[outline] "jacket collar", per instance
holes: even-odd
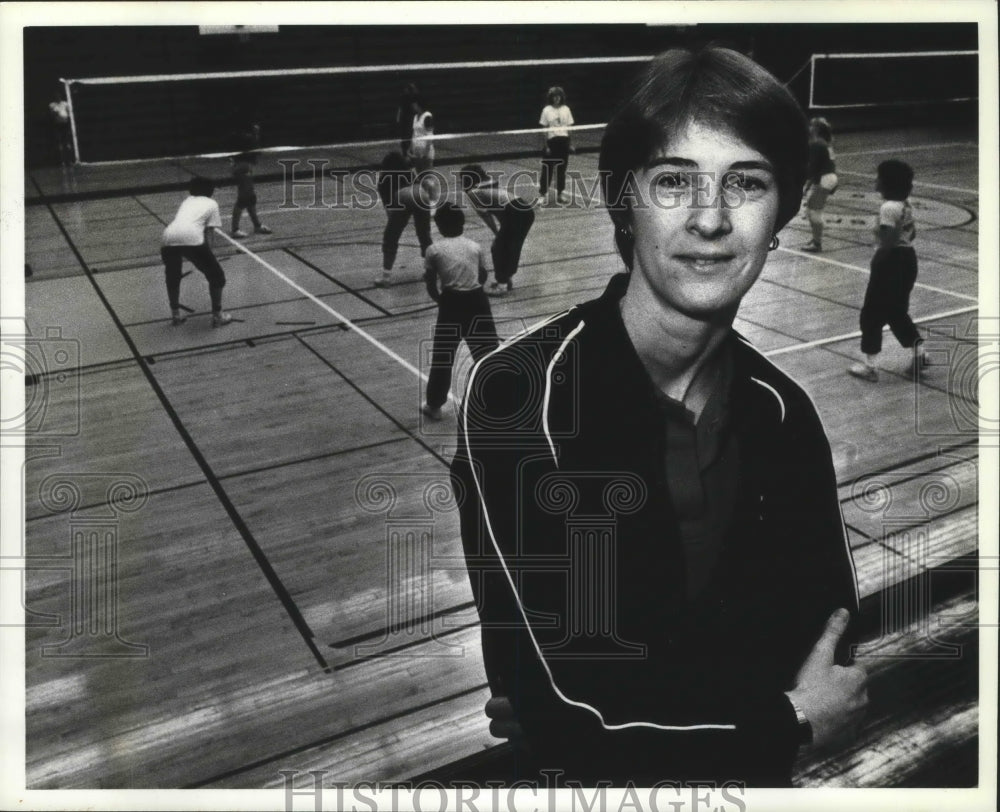
[[[580,335],[588,357],[601,357],[603,370],[611,380],[604,380],[603,384],[612,386],[617,400],[637,397],[656,403],[656,393],[647,373],[632,344],[621,318],[619,303],[627,290],[630,277],[629,273],[618,273],[611,278],[601,296],[580,305],[577,309],[586,326]],[[771,363],[736,330],[732,330],[729,342],[732,357],[731,404],[730,415],[735,425],[753,425],[758,431],[762,424],[777,427],[783,421],[785,409],[779,390],[784,388]]]

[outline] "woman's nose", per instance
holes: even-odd
[[[732,228],[728,209],[723,200],[718,185],[703,180],[697,187],[689,208],[689,215],[687,225],[688,230],[699,234],[704,237],[713,237],[730,232]]]

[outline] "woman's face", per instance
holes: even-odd
[[[563,102],[563,98],[561,94],[555,93],[552,97],[552,105],[556,107],[561,106]]]
[[[730,133],[694,122],[686,127],[647,166],[636,169],[636,200],[631,216],[635,250],[633,274],[641,274],[647,284],[641,287],[656,298],[658,306],[698,318],[736,311],[742,298],[758,278],[767,256],[780,202],[774,168],[764,156]]]

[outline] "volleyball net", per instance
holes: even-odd
[[[563,86],[577,121],[606,122],[627,79],[648,56],[348,66],[276,70],[63,79],[70,107],[76,161],[94,163],[209,155],[241,151],[247,147],[241,136],[252,124],[260,124],[262,148],[287,149],[398,140],[401,128],[395,119],[403,87],[416,82],[425,105],[434,115],[437,134],[527,130],[536,126],[548,86]]]
[[[403,86],[416,82],[426,106],[435,116],[437,136],[469,134],[464,146],[456,150],[442,140],[438,149],[475,156],[475,138],[485,142],[487,133],[527,134],[535,128],[548,86],[563,86],[577,122],[605,122],[612,113],[629,77],[650,56],[403,64],[64,79],[77,162],[100,163],[232,154],[247,149],[244,134],[252,124],[260,125],[262,139],[258,146],[272,150],[323,148],[381,142],[383,153],[402,133],[396,118]],[[803,104],[812,110],[917,108],[968,102],[978,99],[978,51],[927,51],[923,52],[814,54],[787,84]],[[484,155],[493,154],[494,146],[484,145]]]
[[[816,110],[931,106],[978,100],[979,75],[978,70],[978,51],[926,51],[919,52],[814,54],[810,59],[808,107]]]

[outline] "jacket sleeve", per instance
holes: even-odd
[[[538,482],[555,468],[544,442],[537,442],[536,426],[494,417],[519,414],[510,390],[490,389],[489,382],[477,388],[474,372],[459,418],[458,450],[451,470],[460,511],[463,544],[482,628],[485,665],[493,693],[507,696],[543,768],[559,769],[584,781],[656,781],[672,778],[734,780],[765,786],[787,785],[799,744],[795,714],[783,692],[747,677],[738,663],[727,662],[725,651],[690,659],[681,647],[668,674],[610,658],[560,656],[554,621],[566,612],[554,592],[533,581],[532,565],[520,566],[536,540],[558,538],[564,531],[562,521],[539,510],[533,498]]]

